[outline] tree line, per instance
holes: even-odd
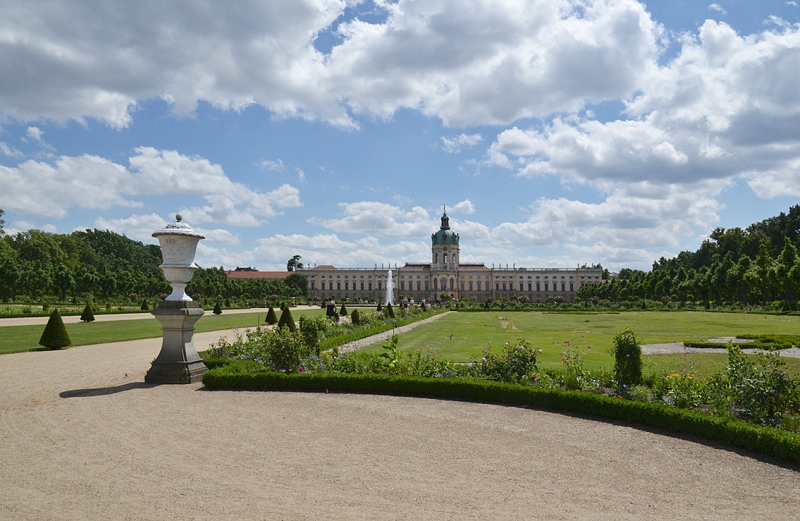
[[[49,297],[62,301],[95,298],[107,300],[128,300],[160,298],[171,290],[159,267],[162,261],[161,250],[158,245],[142,243],[108,230],[83,230],[65,234],[58,234],[35,230],[10,234],[5,233],[3,217],[4,212],[0,209],[0,298],[4,303],[22,297],[34,300]],[[187,289],[188,293],[204,299],[236,298],[257,299],[268,296],[283,298],[308,295],[307,280],[302,274],[294,273],[284,280],[238,279],[228,280],[224,268],[198,268]]]
[[[800,292],[800,257],[797,250],[800,245],[800,206],[790,207],[788,213],[769,218],[744,228],[715,229],[696,252],[684,251],[670,259],[661,258],[655,262],[651,272],[628,269],[621,270],[619,276],[605,283],[584,285],[577,293],[582,300],[596,298],[616,302],[644,299],[661,301],[700,302],[705,305],[754,306],[779,306],[785,309],[797,309]]]

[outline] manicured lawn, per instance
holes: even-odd
[[[434,322],[400,335],[400,348],[406,350],[430,350],[440,352],[445,358],[460,362],[467,362],[481,358],[483,348],[488,345],[492,352],[499,352],[505,342],[516,342],[521,337],[543,351],[540,368],[555,368],[561,365],[560,354],[568,341],[585,353],[583,358],[588,368],[613,368],[612,346],[614,336],[626,326],[634,330],[641,344],[698,340],[744,333],[765,334],[797,334],[800,330],[800,317],[790,316],[697,312],[638,312],[599,314],[550,314],[546,313],[490,311],[478,313],[453,313]],[[699,375],[707,375],[723,369],[727,362],[727,354],[700,354],[696,355],[654,355],[645,357],[646,371],[665,372],[677,372],[684,369]],[[792,375],[800,375],[800,359],[785,359]],[[382,351],[379,343],[366,349],[373,352]]]
[[[153,317],[151,320],[137,320],[65,324],[73,346],[125,341],[138,339],[160,337],[162,333],[160,323]],[[42,349],[38,343],[45,326],[40,324],[31,326],[18,326],[0,327],[0,354]],[[224,329],[254,327],[259,322],[264,323],[265,313],[223,314],[218,316],[208,311],[197,324],[195,331],[199,333]],[[301,315],[321,316],[325,313],[321,308],[310,310],[292,310],[292,316],[297,321]]]

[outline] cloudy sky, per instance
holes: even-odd
[[[35,228],[61,233],[84,228],[110,229],[144,242],[179,211],[186,222],[206,234],[197,256],[199,265],[281,269],[295,253],[306,263],[358,267],[430,260],[430,234],[437,229],[443,204],[461,238],[463,261],[560,268],[599,262],[609,268],[649,268],[654,259],[697,247],[714,227],[745,226],[800,204],[800,9],[794,0],[696,2],[613,0],[255,0],[242,2],[51,0],[24,2],[0,1],[0,200],[9,233]]]

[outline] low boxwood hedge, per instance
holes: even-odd
[[[751,424],[739,420],[717,417],[660,404],[637,402],[590,393],[546,389],[474,379],[446,379],[394,376],[371,374],[318,373],[288,374],[263,371],[260,364],[236,362],[224,365],[204,373],[203,384],[210,389],[228,389],[360,393],[473,401],[522,406],[555,411],[562,411],[633,423],[700,437],[770,456],[800,463],[800,434]]]

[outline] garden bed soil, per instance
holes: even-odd
[[[529,409],[484,404],[381,396],[261,392],[204,391],[201,385],[144,385],[145,372],[161,347],[159,338],[121,343],[77,347],[62,351],[32,352],[3,355],[0,367],[0,517],[5,520],[98,519],[489,519],[531,518],[548,519],[800,519],[800,471],[721,447],[614,424]],[[196,334],[197,349],[204,349],[225,332]]]

